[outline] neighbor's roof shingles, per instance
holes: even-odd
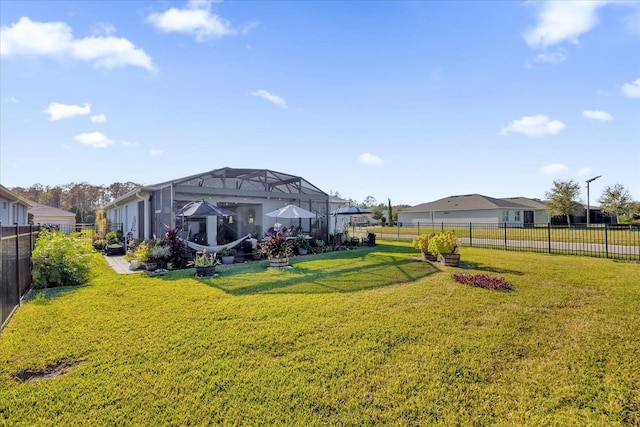
[[[534,200],[521,197],[502,199],[494,198],[478,194],[471,194],[467,195],[460,195],[447,197],[433,202],[425,203],[401,210],[404,212],[447,211],[463,211],[493,209],[544,209],[544,203],[539,203]]]

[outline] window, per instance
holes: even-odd
[[[509,222],[509,212],[508,210],[504,210],[502,216],[502,221],[505,222]]]
[[[514,216],[514,221],[516,222],[520,222],[521,220],[521,212],[519,211],[515,211]]]

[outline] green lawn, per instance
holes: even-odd
[[[21,306],[0,336],[0,424],[49,426],[156,425],[557,425],[633,426],[640,424],[640,264],[601,259],[462,248],[464,271],[506,276],[516,290],[501,292],[461,285],[450,278],[456,269],[419,261],[419,254],[405,242],[381,242],[376,247],[294,258],[292,270],[267,270],[265,262],[218,267],[219,277],[197,280],[189,270],[160,277],[114,274],[100,258],[96,262],[96,276],[88,286],[45,291]],[[53,373],[43,379],[19,380],[47,368]]]

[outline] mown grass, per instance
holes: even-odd
[[[450,277],[454,269],[420,261],[408,243],[386,242],[375,247],[296,258],[293,270],[267,270],[264,262],[218,267],[219,277],[196,280],[188,270],[154,278],[142,275],[116,275],[101,261],[89,286],[44,291],[21,307],[2,333],[0,340],[0,420],[10,425],[420,425],[637,425],[640,421],[640,265],[610,260],[462,248],[462,261],[467,272],[506,276],[515,291],[492,291],[459,284]],[[64,362],[67,369],[55,377],[24,381],[15,377],[21,372],[41,370]]]

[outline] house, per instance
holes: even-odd
[[[140,187],[126,194],[103,207],[111,230],[119,230],[126,236],[140,240],[165,236],[165,226],[182,228],[185,238],[193,239],[197,236],[202,244],[212,246],[232,242],[241,237],[249,234],[259,239],[276,221],[286,225],[293,224],[304,232],[322,239],[328,239],[329,195],[301,177],[265,169],[242,169],[225,167],[153,185]],[[233,215],[183,218],[175,213],[187,204],[197,200],[203,200],[233,212]],[[310,219],[275,219],[264,214],[290,204],[294,204],[316,213],[318,217]]]
[[[0,184],[0,225],[13,225],[15,224],[24,225],[28,224],[28,209],[33,205],[28,201],[27,201]]]
[[[452,196],[431,202],[418,205],[398,211],[398,222],[404,225],[423,223],[446,224],[462,224],[473,223],[502,224],[506,223],[527,225],[537,223],[549,223],[549,216],[543,201],[523,197],[503,198],[494,198],[478,194]]]
[[[28,210],[29,222],[33,224],[47,226],[54,226],[65,234],[75,230],[76,221],[76,217],[74,213],[35,202],[31,202],[33,206]]]

